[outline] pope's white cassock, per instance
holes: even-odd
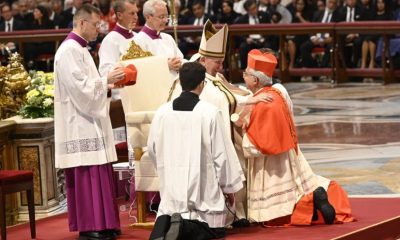
[[[239,163],[244,172],[247,172],[247,162],[243,155],[242,146],[242,136],[234,127],[230,120],[230,115],[240,110],[247,98],[233,93],[224,84],[218,73],[215,77],[207,73],[206,72],[205,87],[200,95],[200,99],[212,104],[220,110],[222,114],[225,129],[228,134],[228,139],[232,141],[236,150],[236,153],[239,159]],[[210,21],[207,21],[203,29],[203,34],[199,50],[199,54],[204,57],[222,59],[224,59],[228,32],[228,27],[226,25],[218,31],[214,27]],[[246,187],[239,192],[235,194],[235,205],[232,209],[236,216],[229,215],[226,224],[232,223],[236,217],[239,219],[246,218]],[[207,39],[206,35],[210,36]]]
[[[159,108],[153,120],[148,139],[148,151],[156,166],[160,181],[161,202],[159,207],[158,216],[166,214],[170,215],[176,212],[180,212],[184,219],[194,219],[208,223],[211,228],[224,227],[226,215],[224,193],[234,193],[241,189],[245,178],[241,169],[233,146],[225,130],[221,112],[214,106],[200,100],[192,111],[174,111],[171,102],[165,104]],[[170,147],[173,141],[174,147]],[[163,184],[168,181],[168,185]]]
[[[177,57],[183,60],[183,55],[172,36],[168,34],[160,32],[158,33],[154,30],[145,25],[138,34],[136,34],[133,38],[136,44],[140,46],[142,50],[151,52],[154,56],[162,56],[168,58],[173,58]],[[175,80],[178,76],[178,72],[170,69],[171,77],[171,82]]]

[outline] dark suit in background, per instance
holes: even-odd
[[[201,40],[201,36],[197,36],[199,37],[190,37],[180,38],[179,40],[178,46],[182,53],[187,60],[191,56],[190,52],[195,50],[196,52],[199,48],[200,40]],[[202,18],[197,21],[196,22],[197,18],[193,16],[187,18],[184,24],[187,25],[191,25],[202,26],[209,20],[214,23],[215,23],[215,21],[214,17],[207,15],[209,14],[204,14]],[[202,20],[202,21],[199,20],[203,19]]]
[[[18,51],[18,47],[15,43],[11,42],[9,43],[4,43],[11,47],[8,50],[4,48],[5,49],[1,49],[0,54],[0,55],[5,62],[7,62],[8,58],[10,53],[16,52]],[[20,20],[16,18],[13,18],[9,21],[12,21],[11,30],[8,32],[12,32],[26,29],[26,25]],[[6,30],[6,22],[4,21],[3,20],[0,24],[0,32],[5,32]]]
[[[247,66],[247,57],[248,53],[250,50],[263,47],[265,44],[265,37],[261,35],[258,39],[253,36],[249,35],[242,38],[237,38],[235,41],[241,45],[239,45],[240,61],[240,68],[244,70]],[[257,22],[253,19],[252,24],[270,23],[270,19],[269,15],[265,12],[258,12],[257,17],[256,16]],[[238,19],[235,24],[250,24],[250,17],[254,18],[255,17],[249,15],[249,13],[238,18]]]
[[[359,60],[360,62],[361,51],[361,47],[363,39],[358,36],[360,35],[351,34],[342,37],[342,42],[344,43],[343,54],[344,62],[346,66],[352,68],[357,67]],[[352,8],[348,6],[344,6],[338,10],[339,12],[339,22],[354,22],[367,20],[367,14],[364,14],[362,6],[356,5]],[[348,14],[349,10],[354,8],[352,14]],[[352,19],[348,19],[351,15]]]
[[[21,30],[25,30],[26,28],[26,26],[24,22],[16,18],[12,18],[14,19],[10,21],[13,21],[12,28],[10,32]],[[3,20],[0,24],[0,30],[1,32],[5,32],[6,30],[6,22],[4,21]]]
[[[68,28],[72,24],[74,13],[73,15],[74,10],[74,6],[63,11],[61,15],[62,15],[62,20],[63,20],[61,24],[60,23],[60,28]]]
[[[327,39],[323,44],[317,44],[314,40],[314,42],[310,39],[301,45],[300,49],[301,59],[301,66],[310,68],[321,67],[328,67],[330,62],[330,51],[332,47],[331,43],[329,43]],[[331,15],[329,17],[329,12],[323,11],[318,11],[314,16],[312,22],[327,23],[331,23],[340,21],[340,16],[337,9],[330,13]],[[312,56],[312,50],[316,47],[323,47],[325,50],[323,58],[319,64]],[[326,37],[325,33],[321,33],[314,36],[315,37],[319,37],[321,34],[322,40]]]

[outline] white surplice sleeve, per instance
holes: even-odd
[[[120,54],[119,49],[118,42],[113,41],[114,39],[110,37],[104,39],[99,50],[99,70],[100,76],[106,77],[108,73],[120,59]]]
[[[256,157],[263,156],[263,154],[252,144],[247,135],[248,134],[244,134],[242,144],[243,149],[245,157]]]
[[[279,90],[283,96],[284,98],[285,99],[290,111],[291,111],[291,112],[293,116],[293,104],[289,94],[285,87],[280,83],[276,83],[275,85],[274,83],[272,87]]]
[[[215,165],[216,173],[219,183],[224,193],[234,193],[238,191],[244,187],[242,182],[245,178],[238,158],[233,145],[228,135],[225,130],[221,111],[218,110],[212,128],[211,141],[212,155],[213,161]]]
[[[61,85],[60,87],[66,88],[63,90],[68,92],[68,98],[63,100],[71,101],[78,110],[85,116],[99,118],[105,118],[108,114],[106,105],[107,99],[106,95],[107,93],[107,79],[100,77],[89,53],[87,54],[80,49],[75,47],[72,47],[65,50],[55,64],[59,66],[57,69],[56,76],[60,81]]]

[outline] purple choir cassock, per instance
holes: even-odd
[[[69,227],[70,231],[98,231],[106,229],[120,229],[120,224],[118,208],[115,198],[115,188],[112,163],[95,166],[83,166],[65,169],[66,186],[68,203],[68,213]]]

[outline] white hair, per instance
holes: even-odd
[[[264,74],[263,72],[255,70],[251,68],[248,68],[248,72],[255,77],[257,77],[259,80],[262,86],[268,86],[272,85],[273,81],[272,82],[272,77],[270,77]]]
[[[165,1],[161,0],[149,0],[145,2],[143,6],[143,15],[145,16],[152,15],[156,12],[155,11],[154,7],[157,5],[161,5],[165,6],[167,5]]]
[[[174,1],[174,5],[175,7],[179,7],[180,9],[181,5],[181,2],[179,1]],[[172,1],[167,2],[170,3],[168,4],[172,6]]]

